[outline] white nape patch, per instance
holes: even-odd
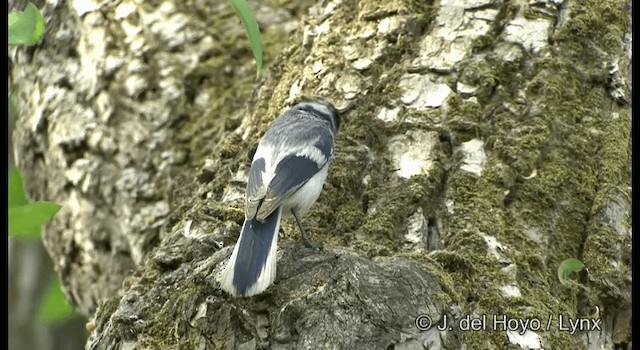
[[[434,108],[442,106],[449,95],[453,92],[448,85],[434,81],[426,75],[414,74],[408,74],[400,79],[399,87],[404,90],[404,92],[400,99],[405,104],[417,108]]]
[[[501,293],[503,297],[512,298],[517,298],[521,297],[521,293],[519,288],[516,284],[513,284],[509,285],[501,286],[500,289]]]
[[[416,244],[422,242],[426,240],[427,230],[428,228],[427,221],[424,215],[422,208],[418,208],[416,212],[408,218],[407,233],[405,236],[405,240],[411,243]]]
[[[484,151],[484,141],[477,139],[473,139],[462,144],[460,148],[463,153],[463,164],[461,167],[462,170],[472,173],[478,176],[480,176],[485,166],[486,159],[486,155]]]
[[[541,343],[540,336],[536,333],[528,329],[524,332],[520,329],[515,330],[507,330],[507,336],[510,343],[515,344],[519,346],[524,349],[542,349]]]
[[[410,178],[411,176],[424,174],[428,175],[429,171],[433,165],[433,152],[435,145],[439,142],[437,133],[432,131],[412,130],[405,135],[399,135],[392,138],[389,143],[388,147],[397,168],[396,174],[403,178]]]
[[[305,103],[298,104],[300,105],[305,105],[310,106],[314,109],[325,115],[333,115],[332,111],[324,104],[322,103],[309,102]],[[314,115],[317,113],[309,113]]]
[[[398,120],[399,112],[400,114],[401,109],[400,107],[396,107],[391,109],[385,108],[384,107],[377,113],[376,118],[381,120],[385,122],[393,122]]]

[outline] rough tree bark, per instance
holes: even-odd
[[[47,38],[38,48],[16,51],[11,77],[26,115],[14,134],[17,158],[32,198],[57,201],[65,206],[45,232],[45,243],[72,303],[92,318],[87,349],[342,348],[556,348],[623,349],[631,344],[630,113],[631,2],[590,0],[332,1],[291,6],[268,0],[255,6],[271,65],[256,87],[249,46],[238,20],[225,1],[94,1],[80,2],[50,1],[45,7]],[[343,125],[337,140],[337,154],[321,198],[304,220],[311,236],[326,243],[322,253],[301,249],[293,223],[284,222],[276,282],[265,294],[250,299],[231,299],[217,288],[215,280],[236,239],[243,218],[242,199],[251,150],[267,123],[302,95],[327,97],[343,111]],[[588,268],[565,287],[555,275],[560,261],[572,257],[581,259]],[[419,315],[428,315],[435,324],[447,319],[452,329],[419,329],[414,322]],[[527,328],[495,329],[493,321],[505,318],[528,323]],[[464,331],[458,322],[487,316],[483,330]],[[568,319],[585,319],[579,331],[570,332]]]

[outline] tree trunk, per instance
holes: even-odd
[[[631,187],[630,114],[631,1],[449,1],[431,2],[395,1],[337,1],[287,7],[272,1],[253,5],[262,29],[269,69],[255,86],[252,54],[240,21],[226,1],[109,2],[59,2],[45,6],[46,38],[39,47],[15,51],[11,75],[24,114],[14,134],[16,157],[31,197],[60,202],[64,207],[45,230],[44,240],[72,304],[92,318],[87,349],[348,348],[556,348],[631,348]],[[312,238],[325,242],[322,253],[300,247],[294,223],[285,221],[281,232],[276,283],[263,294],[252,298],[231,298],[218,288],[216,279],[229,256],[242,224],[244,185],[252,151],[268,123],[301,96],[323,96],[343,111],[334,160],[322,196],[303,221]],[[588,268],[561,285],[557,275],[558,265],[566,258],[579,258]]]

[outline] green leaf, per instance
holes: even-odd
[[[40,234],[41,226],[45,223],[62,207],[55,203],[39,201],[34,203],[11,208],[9,208],[9,235],[29,239],[40,239]]]
[[[36,6],[30,3],[29,3],[23,12],[17,11],[12,11],[9,15],[9,45],[33,45],[39,42],[44,33],[44,20],[40,12]]]
[[[26,205],[29,203],[25,195],[21,173],[17,167],[11,166],[9,177],[9,199],[8,203],[10,208]]]
[[[40,304],[37,314],[37,319],[43,321],[51,323],[63,321],[70,319],[76,314],[72,307],[69,304],[62,290],[58,279],[55,279],[48,287]]]
[[[558,268],[558,278],[563,285],[566,285],[568,282],[568,277],[571,273],[576,272],[580,272],[585,266],[580,260],[573,258],[562,261]]]
[[[263,54],[261,44],[261,37],[258,24],[250,8],[245,0],[229,0],[236,12],[240,17],[247,33],[256,62],[257,70],[257,76],[260,77],[263,66]]]

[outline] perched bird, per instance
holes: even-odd
[[[340,123],[340,117],[334,106],[328,102],[319,100],[298,103],[286,111],[273,122],[260,140],[251,165],[246,188],[245,207],[245,220],[239,237],[232,254],[223,272],[220,282],[221,288],[233,296],[252,296],[262,292],[273,283],[276,275],[276,255],[278,234],[281,217],[294,216],[301,233],[302,238],[306,245],[313,247],[301,223],[301,218],[318,198],[328,173],[329,164],[334,154],[334,139]]]

